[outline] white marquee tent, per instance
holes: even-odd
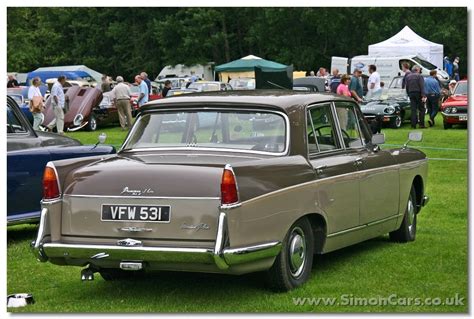
[[[384,41],[375,44],[369,45],[368,52],[369,56],[389,56],[412,55],[417,55],[432,63],[441,69],[443,69],[443,45],[426,40],[417,34],[406,25],[401,31],[392,37]]]

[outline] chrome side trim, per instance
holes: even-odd
[[[280,241],[274,241],[276,242],[265,243],[257,245],[246,247],[228,249],[224,249],[223,253],[225,261],[229,264],[232,265],[248,262],[250,255],[253,260],[268,258],[277,256],[280,253],[282,245]]]
[[[348,173],[339,175],[322,178],[315,180],[313,180],[299,184],[290,186],[267,193],[258,196],[245,201],[241,202],[242,205],[250,203],[257,200],[283,192],[285,192],[297,188],[311,185],[316,184],[320,182],[334,179],[341,178],[355,174],[356,176],[377,171],[382,170],[397,168],[403,168],[406,164],[419,166],[428,161],[428,157],[424,159],[410,162],[401,164],[397,164],[376,168],[358,171]]]
[[[329,234],[328,233],[327,238],[335,237],[341,235],[347,234],[348,233],[366,228],[372,226],[386,222],[393,219],[396,219],[403,216],[405,214],[398,214],[382,219],[373,222],[347,229],[334,233]]]
[[[468,116],[467,114],[469,113],[447,113],[441,112],[443,116],[449,117],[453,117]]]
[[[48,209],[46,208],[42,208],[41,212],[40,221],[38,232],[36,239],[36,240],[31,243],[33,250],[33,252],[37,260],[43,262],[47,261],[48,258],[44,253],[42,246],[43,245],[42,241],[45,235],[45,225],[47,221]]]
[[[46,200],[41,200],[40,204],[43,206],[46,206],[53,205],[62,201],[62,199],[60,198],[58,198],[53,200],[47,201],[49,200],[44,201]]]
[[[213,252],[213,257],[216,264],[220,269],[226,269],[230,266],[226,262],[222,253],[227,235],[226,215],[223,211],[219,215],[218,224],[218,228],[216,238],[215,246]]]
[[[74,128],[70,128],[70,126],[67,130],[68,132],[72,132],[77,131],[84,127],[88,124],[88,121],[85,122],[81,124],[81,125]]]
[[[11,220],[7,220],[7,226],[11,226],[21,224],[36,224],[41,219],[38,217],[31,217],[33,218],[21,219]]]
[[[87,198],[112,198],[135,199],[158,199],[181,200],[220,200],[220,197],[176,197],[154,196],[131,196],[109,195],[95,195],[89,194],[91,195],[85,194],[64,194],[63,196],[64,198],[68,197]]]

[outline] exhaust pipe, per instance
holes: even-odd
[[[81,281],[93,281],[94,279],[94,273],[98,271],[97,270],[91,267],[87,267],[89,268],[83,269],[81,271]]]

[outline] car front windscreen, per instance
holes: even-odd
[[[457,95],[467,95],[468,87],[467,82],[459,82],[456,87],[455,90],[454,94]]]
[[[138,150],[179,148],[227,150],[281,154],[287,151],[287,125],[284,116],[275,112],[260,111],[194,110],[187,111],[161,111],[142,115],[134,126],[129,138],[124,145],[123,150]]]
[[[423,67],[429,70],[436,70],[437,68],[436,66],[429,62],[425,60],[421,59],[417,57],[414,57],[413,60],[420,64]]]
[[[220,89],[220,85],[215,83],[203,83],[193,82],[195,83],[191,83],[188,88],[190,89],[194,89],[205,92],[214,91],[219,91]]]

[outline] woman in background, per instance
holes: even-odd
[[[42,113],[44,109],[44,104],[43,97],[39,88],[41,80],[37,77],[32,80],[32,84],[29,88],[28,93],[29,104],[29,108],[32,113],[34,121],[33,122],[33,130],[39,130],[40,125],[44,122],[44,114]]]

